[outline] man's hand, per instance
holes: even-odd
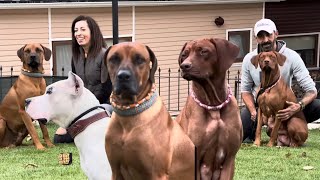
[[[250,111],[251,116],[251,120],[254,121],[255,121],[257,116],[257,112],[255,108],[251,113]]]
[[[299,103],[297,103],[286,101],[286,103],[288,106],[288,107],[282,110],[279,110],[277,114],[278,119],[282,121],[288,120],[289,118],[297,112],[300,111],[301,108]]]

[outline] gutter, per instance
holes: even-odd
[[[171,1],[118,1],[118,6],[121,7],[144,6],[162,6],[183,5],[198,5],[221,4],[235,4],[254,3],[275,2],[286,1],[284,0],[175,0]],[[112,7],[112,2],[110,1],[107,1],[103,2],[66,2],[44,3],[0,3],[0,9],[30,9],[63,8],[83,8],[106,7]]]

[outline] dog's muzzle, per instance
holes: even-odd
[[[131,71],[129,70],[119,70],[116,76],[116,81],[114,89],[115,90],[115,94],[117,95],[121,94],[136,95],[138,90],[137,82],[135,77]]]
[[[190,63],[183,63],[180,65],[181,71],[182,69],[181,74],[181,76],[188,81],[191,81],[193,79],[191,74],[190,73],[190,72],[192,68],[192,64]]]
[[[34,54],[32,54],[29,56],[29,60],[28,65],[33,68],[37,68],[39,66],[40,62],[38,55]]]

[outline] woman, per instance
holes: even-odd
[[[71,31],[72,33],[72,62],[71,60],[72,71],[80,77],[84,81],[84,86],[92,92],[97,98],[102,105],[110,112],[112,111],[112,107],[109,104],[109,97],[111,93],[112,89],[112,85],[110,80],[107,69],[104,63],[104,55],[106,51],[106,44],[104,40],[100,29],[98,25],[94,19],[88,16],[79,15],[72,23]],[[73,142],[73,140],[66,130],[60,127],[56,132],[54,139],[54,143],[64,143]]]

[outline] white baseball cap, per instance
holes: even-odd
[[[254,27],[254,33],[256,37],[257,35],[260,31],[265,31],[269,33],[270,34],[271,34],[275,31],[277,31],[276,25],[275,24],[272,20],[268,19],[262,19],[257,22],[256,23]]]

